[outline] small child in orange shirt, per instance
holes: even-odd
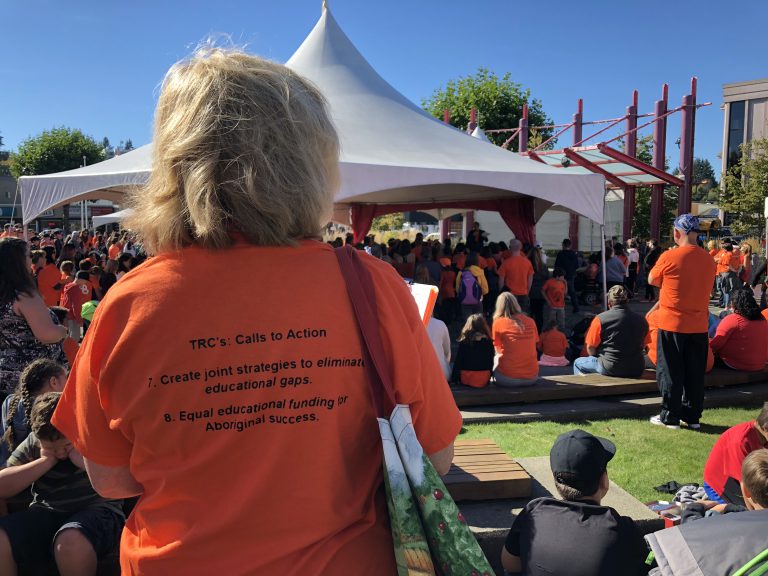
[[[544,283],[542,290],[550,310],[549,319],[555,321],[559,327],[561,332],[565,332],[565,296],[567,292],[567,284],[564,271],[560,268],[553,269],[553,276]]]
[[[536,347],[542,352],[538,365],[545,366],[568,366],[570,363],[565,354],[568,347],[568,343],[565,334],[558,329],[558,322],[552,318],[545,326]]]

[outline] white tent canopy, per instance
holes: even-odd
[[[101,226],[113,223],[121,222],[125,218],[131,215],[133,211],[129,208],[112,213],[99,216],[92,216],[93,227]]]
[[[604,178],[597,174],[568,174],[467,135],[436,120],[408,100],[377,74],[342,31],[329,11],[325,7],[320,20],[286,65],[313,81],[326,96],[341,140],[341,188],[336,199],[336,220],[349,221],[348,208],[354,204],[382,204],[435,203],[447,208],[450,203],[528,197],[533,198],[535,220],[554,204],[603,223]],[[130,189],[147,181],[151,167],[151,144],[101,163],[63,173],[20,178],[24,221],[29,222],[48,209],[88,198],[117,198]]]

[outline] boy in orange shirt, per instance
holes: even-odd
[[[555,268],[553,272],[553,276],[544,283],[542,290],[550,310],[550,321],[554,320],[559,327],[561,332],[565,332],[565,295],[568,289],[564,271],[560,268]]]
[[[69,283],[65,286],[61,302],[62,307],[66,308],[68,312],[68,325],[70,336],[74,339],[79,342],[81,334],[80,332],[83,324],[83,320],[81,314],[82,305],[91,299],[91,285],[89,279],[89,273],[86,271],[79,271],[74,282]]]

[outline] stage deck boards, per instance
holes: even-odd
[[[456,501],[501,499],[510,498],[528,498],[531,494],[531,478],[522,466],[509,457],[494,441],[487,439],[456,441],[454,460],[449,472],[443,479],[450,493]]]

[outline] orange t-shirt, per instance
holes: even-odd
[[[175,574],[346,574],[394,574],[395,568],[381,471],[383,451],[364,367],[358,327],[332,247],[307,240],[296,247],[259,247],[243,244],[215,251],[194,247],[159,255],[128,273],[111,288],[95,313],[52,422],[88,460],[107,466],[129,468],[144,491],[122,534],[120,557],[122,573],[149,576]],[[362,256],[376,286],[378,327],[399,403],[410,405],[416,432],[426,453],[434,453],[450,445],[461,428],[461,419],[409,289],[386,262]],[[311,283],[294,283],[288,291],[280,279],[299,269],[315,278]],[[227,277],[229,287],[224,300],[211,292],[209,279]],[[253,298],[253,275],[273,279],[259,284],[259,298]]]
[[[518,296],[524,296],[528,294],[529,290],[529,280],[533,275],[533,268],[530,260],[521,254],[517,254],[519,255],[510,257],[503,261],[498,271],[499,278],[512,294]]]
[[[461,270],[465,267],[467,255],[464,253],[458,253],[453,256],[452,261],[459,270]]]
[[[555,328],[542,333],[540,338],[539,347],[544,355],[555,357],[563,357],[568,347],[567,337],[561,331]]]
[[[741,265],[741,252],[734,249],[731,253],[722,249],[716,258],[717,264],[716,270],[718,274],[729,272],[731,269],[738,270]]]
[[[116,243],[109,246],[108,251],[108,260],[118,260],[119,257],[122,251],[122,246],[120,243]]]
[[[62,281],[61,273],[55,264],[46,264],[40,271],[37,277],[38,289],[47,307],[57,306],[62,292],[61,288],[53,288]]]
[[[707,252],[697,246],[690,245],[668,250],[662,253],[652,271],[653,285],[660,288],[658,326],[662,330],[680,333],[706,333],[708,329],[708,310],[712,279],[715,273],[715,264]]]
[[[526,315],[520,314],[513,319],[502,317],[494,320],[492,330],[493,340],[496,351],[499,355],[498,368],[502,374],[510,378],[525,379],[535,378],[538,374],[538,361],[536,345],[539,339],[535,321]]]
[[[456,272],[450,268],[442,270],[439,290],[439,294],[442,299],[448,299],[457,297],[455,282],[456,282]]]
[[[659,310],[654,310],[646,315],[646,320],[648,323],[649,331],[646,339],[647,351],[647,355],[654,366],[657,364],[657,335],[658,327],[656,323],[656,317]],[[714,355],[711,348],[708,343],[708,350],[707,361],[705,371],[710,372],[714,366]]]
[[[549,305],[553,308],[559,309],[565,307],[565,296],[567,289],[567,285],[565,281],[553,278],[549,278],[544,284],[541,291],[546,295],[549,301]]]

